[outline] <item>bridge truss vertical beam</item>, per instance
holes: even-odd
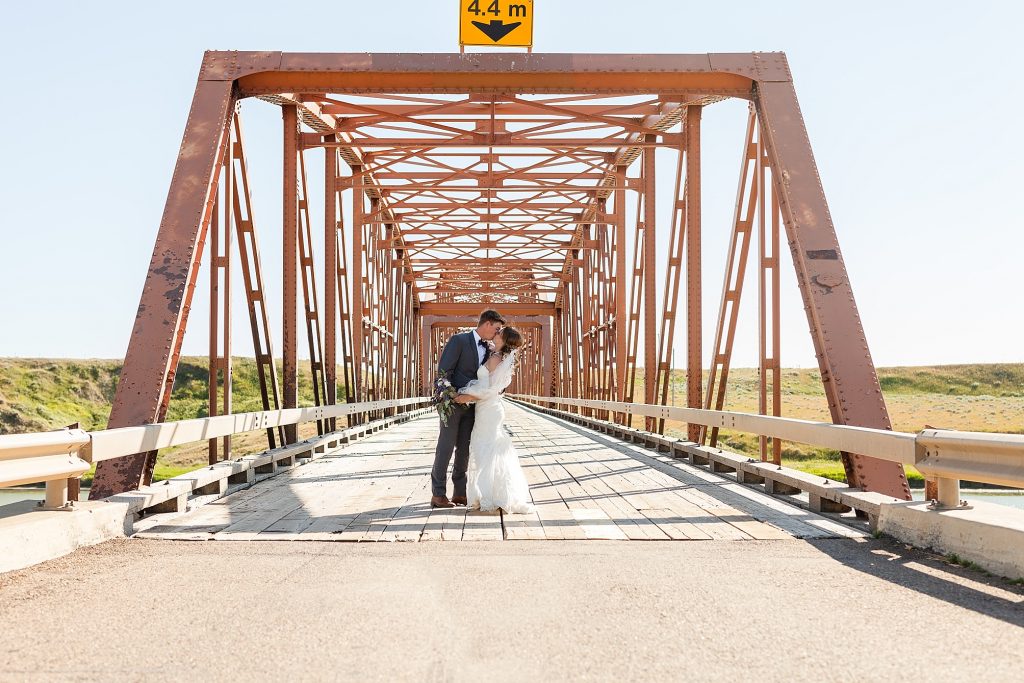
[[[353,348],[355,399],[359,402],[368,400],[364,384],[364,372],[365,364],[363,355],[364,343],[364,255],[364,233],[365,198],[364,177],[359,166],[352,166],[353,183],[352,216],[351,224],[352,238],[352,277],[351,281],[352,305],[350,312],[353,341]],[[357,424],[362,421],[364,415],[358,415],[353,417]]]
[[[704,408],[719,410],[724,409],[733,349],[750,248],[755,208],[758,202],[758,186],[755,181],[758,153],[756,112],[751,104],[749,112],[744,143],[722,293],[718,316]],[[706,427],[700,432],[700,442],[716,446],[718,441],[719,427],[710,428],[710,436]]]
[[[322,341],[315,267],[313,257],[312,225],[309,210],[309,199],[307,177],[305,166],[305,152],[300,151],[298,155],[299,169],[298,199],[299,219],[299,263],[304,307],[303,314],[307,337],[314,405],[323,405],[326,393]],[[324,421],[316,421],[318,435],[324,435],[326,427]]]
[[[370,213],[369,219],[363,223],[363,247],[358,257],[361,261],[364,275],[362,279],[362,296],[364,316],[362,320],[365,340],[363,350],[365,388],[368,393],[368,400],[380,400],[384,394],[381,389],[383,368],[382,358],[384,351],[380,331],[377,322],[382,318],[380,311],[382,304],[380,297],[384,295],[382,284],[383,269],[379,265],[379,234],[382,227],[380,220],[379,200],[371,198],[369,203]],[[369,419],[375,419],[379,415],[375,412],[369,415]]]
[[[239,258],[245,292],[258,379],[260,386],[263,410],[277,410],[281,408],[281,394],[274,354],[269,315],[266,301],[262,261],[260,256],[258,235],[255,226],[247,163],[245,156],[244,138],[241,117],[236,111],[232,121],[232,135],[231,148],[233,169],[231,187],[232,203]],[[268,446],[272,449],[285,442],[284,427],[267,428]]]
[[[685,129],[686,144],[686,216],[687,296],[687,407],[701,408],[703,371],[702,358],[702,307],[701,220],[701,128],[702,106],[687,106]],[[691,424],[688,428],[688,438],[696,442],[700,436],[700,426]]]
[[[643,171],[642,178],[642,187],[644,214],[643,259],[642,264],[644,285],[643,289],[644,385],[644,403],[652,404],[656,402],[656,395],[658,368],[657,328],[656,267],[657,248],[656,181],[656,147],[650,146],[643,149],[642,156]],[[654,418],[647,417],[646,428],[654,432],[655,426]],[[647,142],[654,142],[654,136],[647,136]]]
[[[342,362],[342,371],[346,402],[355,402],[355,364],[353,354],[353,326],[352,289],[349,276],[349,263],[343,206],[341,199],[343,190],[336,184],[329,183],[325,191],[333,194],[334,213],[331,222],[334,235],[336,268],[333,275],[337,296],[337,321],[340,331]],[[341,154],[336,150],[325,150],[335,157],[334,166],[336,172],[339,167],[338,158]],[[348,416],[348,425],[354,424],[354,417]],[[333,319],[329,313],[328,319]]]
[[[758,242],[758,326],[759,330],[758,403],[759,414],[781,416],[781,392],[779,259],[780,213],[777,193],[772,188],[770,162],[766,155],[755,112],[751,106],[744,143],[734,216],[718,318],[705,408],[724,409],[731,358],[748,259],[756,219]],[[759,440],[759,453],[762,460],[781,464],[781,440],[761,436]],[[720,430],[713,426],[710,430],[710,444],[716,446]],[[708,438],[708,430],[705,426],[700,433],[702,444]],[[771,442],[771,457],[767,456]]]
[[[613,401],[625,401],[627,396],[628,338],[630,324],[628,310],[627,287],[628,283],[627,268],[627,228],[625,199],[626,193],[627,166],[620,165],[615,167],[614,175],[616,188],[613,193],[614,221],[614,284],[613,288],[614,310],[614,353],[615,379]],[[615,420],[624,422],[624,416],[616,415]]]
[[[588,249],[578,252],[579,262],[580,335],[579,339],[580,359],[579,367],[581,384],[580,396],[593,399],[595,390],[595,358],[597,351],[593,333],[596,317],[596,303],[598,295],[596,284],[597,272],[595,261],[596,249]],[[584,243],[593,243],[595,225],[584,225],[582,229]],[[584,408],[581,413],[588,416],[592,415],[592,409]]]
[[[627,325],[627,353],[625,361],[627,369],[624,394],[626,402],[634,402],[637,372],[639,364],[639,341],[645,284],[644,272],[645,260],[645,236],[643,206],[643,195],[636,202],[636,211],[633,234],[632,266],[630,275],[629,298],[629,311]],[[641,183],[644,169],[641,165]]]
[[[282,185],[283,189],[282,216],[283,261],[282,272],[283,293],[282,298],[283,321],[282,326],[283,350],[283,396],[285,409],[294,408],[298,406],[297,363],[297,315],[299,239],[298,218],[298,182],[299,127],[296,105],[283,105],[282,109],[283,135],[283,162]],[[296,425],[288,425],[285,430],[287,444],[297,442]]]
[[[781,416],[780,306],[779,281],[779,256],[780,234],[778,197],[770,178],[774,173],[766,156],[763,138],[759,136],[757,145],[758,229],[758,261],[759,393],[758,409],[761,415]],[[771,462],[781,465],[781,441],[777,438],[771,438]],[[759,453],[762,461],[768,461],[768,437],[759,436]]]
[[[597,319],[601,324],[593,332],[597,353],[594,362],[594,371],[597,375],[598,385],[597,398],[612,401],[615,384],[615,355],[616,345],[614,321],[615,321],[616,227],[613,222],[608,220],[608,205],[607,198],[599,198],[597,215],[602,219],[598,226],[597,248],[593,256],[595,265],[598,297],[595,308]],[[609,416],[607,411],[599,411],[598,418],[607,420]]]
[[[552,350],[552,365],[554,369],[550,386],[550,394],[558,396],[564,395],[564,382],[566,371],[564,360],[564,354],[563,313],[562,308],[556,308],[553,317],[553,324],[552,335],[553,339]],[[561,301],[565,301],[564,294]]]
[[[338,151],[334,148],[324,148],[324,355],[325,405],[335,405],[337,401],[337,349],[338,309],[337,300],[339,291],[338,282],[339,261],[338,218],[338,192],[337,187],[338,165]],[[326,427],[330,432],[336,429],[336,418],[330,418]],[[330,141],[336,140],[337,135],[330,135],[325,137]]]
[[[211,417],[220,414],[230,414],[232,409],[231,324],[231,267],[233,208],[233,162],[232,145],[228,143],[222,163],[223,181],[219,183],[210,229],[209,296],[209,326],[208,413]],[[231,452],[231,438],[229,434],[219,439],[211,439],[208,444],[208,462],[213,465],[223,459],[229,459]]]
[[[686,209],[686,185],[684,172],[686,155],[685,144],[679,148],[678,152],[668,244],[668,252],[662,312],[662,325],[658,336],[659,352],[657,382],[657,393],[662,404],[667,405],[669,401],[672,369],[671,362],[676,326],[681,276],[683,265],[687,214]],[[665,420],[660,418],[657,422],[657,431],[664,434]]]

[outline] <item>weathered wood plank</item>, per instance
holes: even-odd
[[[436,511],[440,513],[443,519],[442,534],[442,540],[447,541],[459,541],[463,539],[463,531],[466,521],[467,511],[465,507],[440,509]]]
[[[464,526],[462,540],[467,541],[482,541],[503,540],[504,537],[500,512],[483,512],[470,510],[465,515]]]
[[[265,480],[191,512],[154,521],[141,537],[174,539],[348,541],[354,542],[468,540],[730,540],[846,537],[862,538],[862,532],[720,475],[635,444],[625,442],[509,404],[506,419],[537,509],[529,515],[484,514],[460,508],[431,510],[429,474],[437,432],[436,416],[422,417],[367,436],[334,453]]]

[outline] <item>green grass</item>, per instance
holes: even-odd
[[[58,429],[77,422],[87,431],[106,428],[122,364],[118,361],[88,360],[10,359],[0,359],[0,434],[20,433]],[[186,357],[179,362],[166,421],[174,421],[208,416],[208,375],[206,358]],[[233,412],[249,412],[263,409],[255,360],[237,357],[233,362]],[[153,479],[162,480],[191,471],[207,463],[206,443],[196,443],[162,450],[158,455]],[[238,453],[256,452],[266,447],[265,432],[254,432],[235,438]],[[300,405],[313,405],[312,382],[306,365],[300,363],[298,388]],[[83,486],[91,485],[93,470],[83,475]]]
[[[105,429],[121,369],[120,361],[96,360],[68,360],[12,359],[0,359],[0,434],[58,429],[75,422],[79,422],[84,430]],[[184,357],[179,364],[166,419],[172,421],[208,416],[208,374],[205,358]],[[237,358],[233,360],[233,412],[249,412],[263,410],[256,365],[253,359]],[[313,405],[312,383],[308,371],[300,367],[298,388],[300,405]]]
[[[995,575],[980,565],[970,560],[961,557],[955,553],[949,555],[945,558],[948,563],[955,566],[959,566],[978,573],[987,578],[995,578]],[[1005,577],[1000,577],[1006,584],[1017,587],[1024,587],[1024,577],[1014,579],[1010,579]]]
[[[846,476],[839,452],[835,450],[785,442],[782,449],[782,460],[786,466],[836,481],[846,482]],[[756,435],[721,430],[719,438],[719,442],[723,448],[755,457],[759,457],[759,443]],[[924,477],[912,467],[906,467],[906,475],[911,487],[924,488]]]
[[[207,463],[201,462],[189,465],[173,465],[158,461],[154,471],[154,481],[160,481],[188,473]],[[91,486],[95,470],[95,465],[81,477],[82,487]]]
[[[950,564],[962,567],[982,574],[988,577],[993,575],[983,567],[972,561],[961,557],[954,553],[947,556],[947,560]]]
[[[885,394],[938,394],[968,396],[1024,397],[1024,364],[992,364],[988,365],[954,365],[926,368],[882,368],[879,372],[879,382]]]
[[[59,428],[78,421],[86,430],[105,427],[120,371],[121,363],[115,361],[73,360],[0,359],[0,434],[29,432]]]

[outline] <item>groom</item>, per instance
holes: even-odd
[[[447,508],[467,504],[466,492],[470,442],[475,416],[474,406],[470,404],[455,404],[446,424],[441,424],[431,476],[432,497],[431,508]],[[505,321],[497,311],[485,310],[481,315],[476,329],[470,332],[456,334],[449,339],[442,352],[438,367],[439,373],[446,373],[455,389],[462,389],[472,380],[476,379],[478,370],[490,352],[490,343],[505,325]],[[452,477],[454,491],[451,501],[446,496],[446,476],[454,449],[455,455]]]

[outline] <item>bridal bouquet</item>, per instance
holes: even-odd
[[[458,392],[452,384],[448,377],[448,373],[442,372],[434,382],[431,402],[436,408],[439,414],[440,419],[443,425],[447,426],[448,419],[453,411],[454,399],[458,396]]]

